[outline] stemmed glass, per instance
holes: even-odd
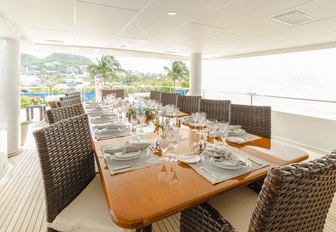
[[[139,121],[140,125],[140,131],[143,132],[143,126],[145,122],[146,118],[146,116],[144,112],[138,112],[136,116]]]
[[[180,128],[172,128],[169,132],[169,137],[172,145],[174,149],[173,152],[170,157],[172,162],[178,162],[178,160],[176,158],[176,154],[178,145],[180,140],[179,129]]]
[[[219,132],[219,136],[221,139],[221,143],[219,143],[223,146],[226,146],[226,142],[229,132],[229,126],[228,122],[219,122],[218,124]]]
[[[162,153],[162,157],[159,159],[165,162],[166,161],[168,161],[167,157],[167,153],[166,155],[169,145],[170,145],[170,141],[168,137],[166,138],[161,138],[159,141],[160,148]]]
[[[215,119],[208,119],[207,122],[207,126],[209,134],[210,139],[210,143],[214,144],[214,139],[216,136],[216,132],[218,128],[217,120]]]
[[[137,115],[133,115],[133,113],[130,117],[130,121],[132,125],[132,130],[133,136],[136,132],[136,125],[138,124],[138,120],[136,116]]]

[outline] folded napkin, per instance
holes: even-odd
[[[228,152],[225,149],[217,147],[212,147],[210,148],[206,148],[203,152],[204,155],[211,157],[220,158],[218,157],[222,157]]]
[[[125,153],[136,152],[147,148],[152,144],[150,143],[144,143],[140,142],[138,143],[126,143],[126,144],[122,146],[106,147],[104,150],[105,153],[112,154],[119,152]]]
[[[106,130],[112,129],[116,129],[123,128],[126,126],[120,123],[105,123],[107,124],[96,125],[95,124],[94,129],[101,129],[99,130],[108,129]]]
[[[247,132],[245,130],[238,128],[239,129],[234,129],[229,131],[229,136],[238,136],[243,135]]]

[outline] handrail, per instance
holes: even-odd
[[[133,93],[135,93],[136,88],[133,86],[112,86],[112,89],[122,88],[125,89],[133,89]]]
[[[308,101],[316,102],[331,103],[336,103],[336,101],[319,99],[302,98],[294,97],[283,96],[269,95],[265,94],[265,95],[252,92],[243,93],[239,92],[220,91],[210,90],[204,89],[202,90],[203,94],[204,99],[205,98],[205,94],[206,92],[231,94],[240,95],[250,96],[251,100],[251,106],[253,102],[253,97],[264,97],[271,98],[286,99],[291,100]]]

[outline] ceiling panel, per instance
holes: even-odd
[[[75,0],[56,0],[58,1],[50,0],[0,0],[0,6],[1,12],[7,17],[8,17],[13,24],[19,27],[28,27],[38,29],[43,29],[65,31],[74,31],[74,18]]]
[[[83,2],[77,2],[77,22],[76,33],[79,38],[84,37],[88,34],[94,37],[101,37],[108,40],[109,36],[116,36],[124,26],[128,23],[135,17],[136,13],[134,11],[117,8],[99,5],[85,3]]]
[[[20,29],[24,34],[29,35],[30,35],[31,40],[32,40],[39,43],[42,43],[49,42],[45,40],[53,40],[61,42],[61,41],[65,42],[69,42],[73,43],[76,42],[75,37],[75,33],[73,32],[68,32],[58,31],[46,30],[34,29],[22,27]]]
[[[203,13],[208,11],[213,8],[228,1],[229,0],[206,0],[208,1],[200,0],[168,0],[157,0],[152,2],[149,6],[140,13],[137,17],[120,35],[121,37],[143,39],[150,40],[159,37],[163,36],[170,33],[176,28],[186,23],[193,18]],[[167,13],[170,11],[176,11],[177,15],[175,16],[169,16]],[[141,31],[147,31],[148,33],[141,33]]]
[[[141,10],[147,3],[151,1],[152,0],[79,0],[79,2],[83,2],[100,4],[103,5],[116,7],[121,8],[129,9],[137,11]]]
[[[315,1],[305,5],[298,7],[297,10],[309,15],[316,19],[322,19],[336,16],[336,1],[334,0],[315,0]]]
[[[258,20],[252,22],[235,27],[224,30],[222,30],[218,33],[208,37],[205,37],[189,41],[187,43],[199,46],[205,44],[211,44],[215,45],[222,44],[226,42],[245,38],[250,37],[264,33],[289,27],[288,25],[279,23],[269,18]]]
[[[220,32],[220,29],[212,27],[202,25],[193,23],[187,23],[172,32],[158,39],[152,41],[150,42],[154,44],[158,43],[162,44],[163,43],[167,45],[168,46],[176,45],[180,45],[184,43],[185,42],[196,39],[202,37],[204,37]]]
[[[195,22],[207,25],[215,26],[223,28],[227,28],[231,27],[257,19],[279,12],[283,11],[295,6],[313,1],[314,0],[252,0],[233,0],[197,18],[192,21]]]
[[[291,39],[294,38],[300,38],[304,39],[307,36],[335,31],[336,29],[335,24],[336,26],[336,17],[332,18],[331,18],[324,20],[316,21],[309,23],[297,26],[291,27],[281,30],[269,33],[262,34],[261,36],[265,38],[278,41]]]

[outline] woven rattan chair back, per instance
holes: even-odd
[[[163,106],[170,104],[175,105],[176,107],[177,103],[178,94],[174,93],[170,93],[162,92],[161,95],[161,102]]]
[[[150,99],[157,100],[159,102],[161,102],[161,93],[163,92],[159,91],[150,91]]]
[[[79,96],[80,97],[81,96],[81,92],[79,91],[75,92],[71,92],[65,93],[65,96]]]
[[[182,112],[190,114],[198,111],[199,107],[199,102],[201,98],[201,96],[190,96],[178,95],[177,102],[177,106]]]
[[[229,114],[230,108],[230,101],[228,100],[222,100],[204,99],[200,99],[200,106],[199,110],[200,112],[204,112],[207,114],[207,118],[210,119],[215,119],[219,121],[223,121],[228,122],[230,113]]]
[[[104,90],[102,93],[102,97],[103,101],[105,99],[107,95],[111,94],[115,94],[115,97],[118,98],[124,99],[125,92],[124,89],[113,89],[109,90]]]
[[[250,224],[249,231],[307,231],[322,232],[327,214],[336,190],[336,154],[331,155],[312,161],[283,167],[273,168],[269,171],[258,199]]]
[[[81,104],[81,102],[80,98],[74,98],[76,99],[64,100],[57,102],[57,106],[60,107],[71,106],[79,104]]]
[[[235,125],[241,125],[243,129],[250,133],[254,134],[268,138],[271,138],[271,107],[267,106],[258,106],[244,105],[230,104],[230,124]]]
[[[80,95],[69,95],[71,96],[66,96],[58,98],[60,99],[60,101],[71,100],[76,99],[80,99]]]
[[[331,154],[325,157],[312,161],[280,167],[274,167],[269,170],[263,186],[258,198],[253,214],[250,221],[249,232],[259,232],[264,231],[285,232],[309,231],[322,232],[327,214],[336,190],[336,154]],[[181,212],[181,232],[186,232],[193,231],[197,232],[206,231],[222,232],[231,231],[236,231],[211,205],[205,203]]]
[[[47,222],[52,222],[59,213],[80,194],[95,176],[94,158],[88,119],[87,115],[80,115],[51,125],[38,130],[33,133],[35,139],[42,172],[45,193],[47,217]],[[53,231],[51,228],[49,231]]]
[[[76,105],[68,106],[56,108],[53,108],[46,111],[46,119],[50,125],[51,124],[52,124],[60,121],[66,119],[76,116],[80,115],[85,114],[83,104],[78,104]]]

